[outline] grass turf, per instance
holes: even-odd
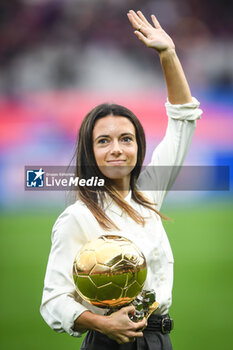
[[[233,265],[233,256],[232,252],[233,240],[232,230],[233,224],[232,205],[221,203],[217,205],[207,206],[203,204],[196,208],[176,209],[172,208],[165,210],[166,214],[174,219],[175,223],[165,222],[165,227],[171,243],[175,259],[175,278],[171,314],[175,320],[175,331],[171,334],[174,350],[219,349],[231,349],[233,338],[231,315],[233,307],[232,297],[233,285],[232,271]],[[78,349],[82,340],[70,337],[66,334],[56,334],[45,324],[40,315],[39,311],[43,282],[50,246],[50,232],[58,213],[46,213],[31,214],[23,212],[21,213],[5,213],[0,215],[1,283],[1,309],[0,316],[1,338],[1,348],[5,350],[22,349],[46,350],[51,348],[58,350]]]

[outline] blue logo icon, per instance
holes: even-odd
[[[27,170],[26,173],[26,187],[31,187],[31,188],[35,187],[36,188],[40,187],[44,187],[44,176],[45,172],[44,172],[41,167],[39,170]]]

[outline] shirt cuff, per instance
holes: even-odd
[[[168,117],[172,118],[172,119],[193,121],[201,118],[202,113],[203,113],[201,109],[198,108],[200,105],[199,101],[194,97],[192,97],[192,102],[183,104],[172,104],[167,100],[166,104],[165,105],[167,112]]]
[[[66,332],[70,335],[74,337],[81,337],[83,334],[84,333],[76,331],[73,329],[74,327],[75,320],[85,311],[89,310],[80,304],[78,310],[73,311],[73,312],[68,308],[64,310],[64,320],[67,320],[63,323],[63,327]]]

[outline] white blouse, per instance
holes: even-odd
[[[173,268],[173,257],[169,242],[160,218],[156,213],[134,202],[131,197],[130,191],[125,200],[143,216],[146,220],[144,227],[136,223],[109,198],[105,204],[105,212],[117,225],[120,231],[106,231],[102,229],[91,212],[81,201],[77,201],[62,213],[55,222],[52,233],[52,244],[48,262],[40,311],[42,316],[49,326],[57,332],[66,332],[75,337],[79,337],[83,334],[73,330],[74,322],[86,309],[98,314],[104,314],[106,310],[95,307],[82,300],[75,290],[72,271],[74,259],[78,251],[86,242],[104,234],[115,234],[123,236],[134,242],[142,251],[146,257],[148,273],[144,289],[154,289],[156,293],[156,299],[160,305],[156,313],[163,314],[167,313],[172,302]],[[193,97],[193,102],[182,105],[173,105],[168,102],[165,104],[168,117],[168,125],[165,137],[153,152],[151,163],[140,175],[137,183],[139,190],[146,181],[150,186],[144,194],[155,204],[155,209],[160,210],[164,198],[168,190],[175,180],[178,173],[178,167],[169,167],[170,171],[166,171],[161,177],[161,171],[158,166],[182,165],[192,139],[196,125],[196,119],[200,118],[202,112],[199,108],[199,102]],[[153,190],[153,183],[156,190]]]

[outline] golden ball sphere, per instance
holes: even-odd
[[[146,260],[143,254],[133,242],[123,237],[115,235],[104,235],[85,244],[77,254],[74,261],[73,268],[73,276],[75,285],[78,292],[83,299],[98,307],[105,308],[114,308],[129,304],[142,290],[147,276],[147,269]]]

